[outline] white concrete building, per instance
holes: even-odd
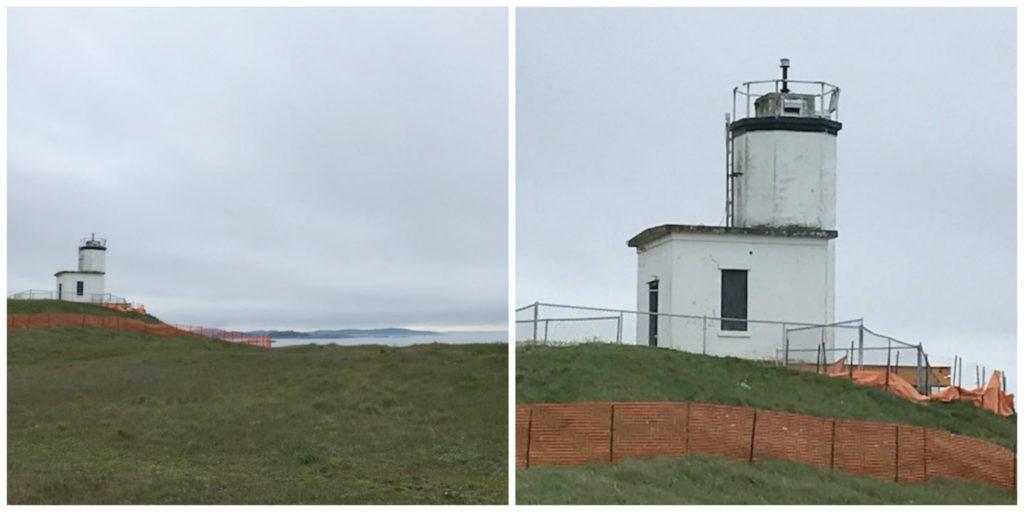
[[[668,224],[646,229],[627,242],[638,253],[637,310],[652,312],[637,319],[637,343],[717,355],[772,359],[784,341],[784,325],[753,322],[759,320],[826,324],[834,322],[836,195],[836,138],[842,126],[838,121],[838,88],[828,83],[788,80],[788,61],[783,59],[783,78],[745,83],[734,89],[734,109],[731,119],[727,116],[726,226]],[[689,315],[699,318],[680,318],[653,314],[662,313]],[[827,348],[834,348],[832,339],[824,339]]]
[[[78,270],[61,271],[56,273],[56,299],[80,302],[105,302],[105,268],[106,240],[93,236],[80,240],[79,248]]]

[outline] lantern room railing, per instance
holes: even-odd
[[[782,78],[778,79],[745,82],[733,89],[733,98],[732,119],[755,117],[753,106],[758,99],[768,94],[783,94],[807,96],[814,97],[814,117],[838,121],[839,117],[838,104],[840,90],[838,86],[822,81],[809,81],[795,80]],[[781,101],[778,108],[777,116],[783,116]]]
[[[106,239],[102,238],[97,238],[94,236],[83,238],[80,241],[79,247],[106,247]]]

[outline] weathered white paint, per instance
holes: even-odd
[[[834,322],[834,247],[831,239],[716,233],[673,233],[638,249],[637,307],[638,311],[649,311],[647,283],[656,277],[659,281],[659,312],[712,317],[720,317],[722,269],[748,269],[748,319],[824,324]],[[746,333],[721,331],[719,321],[707,320],[706,327],[701,319],[662,317],[658,318],[659,346],[712,355],[772,360],[783,343],[783,326],[749,323]],[[648,317],[644,314],[637,321],[637,343],[646,345],[648,341]],[[825,339],[827,348],[834,348],[833,339]]]
[[[104,293],[105,279],[105,275],[101,273],[88,273],[82,272],[69,271],[56,274],[56,292],[60,294],[58,299],[79,302],[91,302],[94,295],[99,295]],[[82,296],[77,294],[77,282],[81,280],[84,284],[84,288]]]
[[[79,256],[78,271],[84,271],[105,272],[105,258],[106,250],[98,248],[82,247],[79,250]]]
[[[735,182],[735,225],[740,227],[796,225],[834,231],[836,224],[836,135],[825,133],[784,130],[767,130],[742,133],[734,138],[734,158],[735,172],[740,173]]]

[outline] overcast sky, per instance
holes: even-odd
[[[731,89],[743,81],[778,78],[780,57],[791,58],[791,78],[828,81],[842,87],[838,157],[837,320],[862,317],[869,328],[907,341],[923,342],[934,364],[949,363],[953,355],[1010,371],[1016,358],[1016,29],[1013,9],[943,10],[901,9],[687,9],[531,9],[517,12],[517,305],[540,301],[635,309],[636,253],[625,242],[647,227],[668,223],[720,225],[724,223],[724,113],[731,110]]]
[[[93,232],[108,239],[107,291],[140,303],[166,321],[232,328],[298,328],[420,326],[442,329],[505,329],[507,305],[507,24],[505,9],[336,9],[16,9],[8,11],[8,294],[30,288],[54,289],[54,272],[77,267],[77,240]]]

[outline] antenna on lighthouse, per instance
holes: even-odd
[[[788,69],[790,65],[790,62],[788,58],[780,58],[780,66],[782,70],[782,87],[780,92],[785,93],[789,93],[788,82]]]

